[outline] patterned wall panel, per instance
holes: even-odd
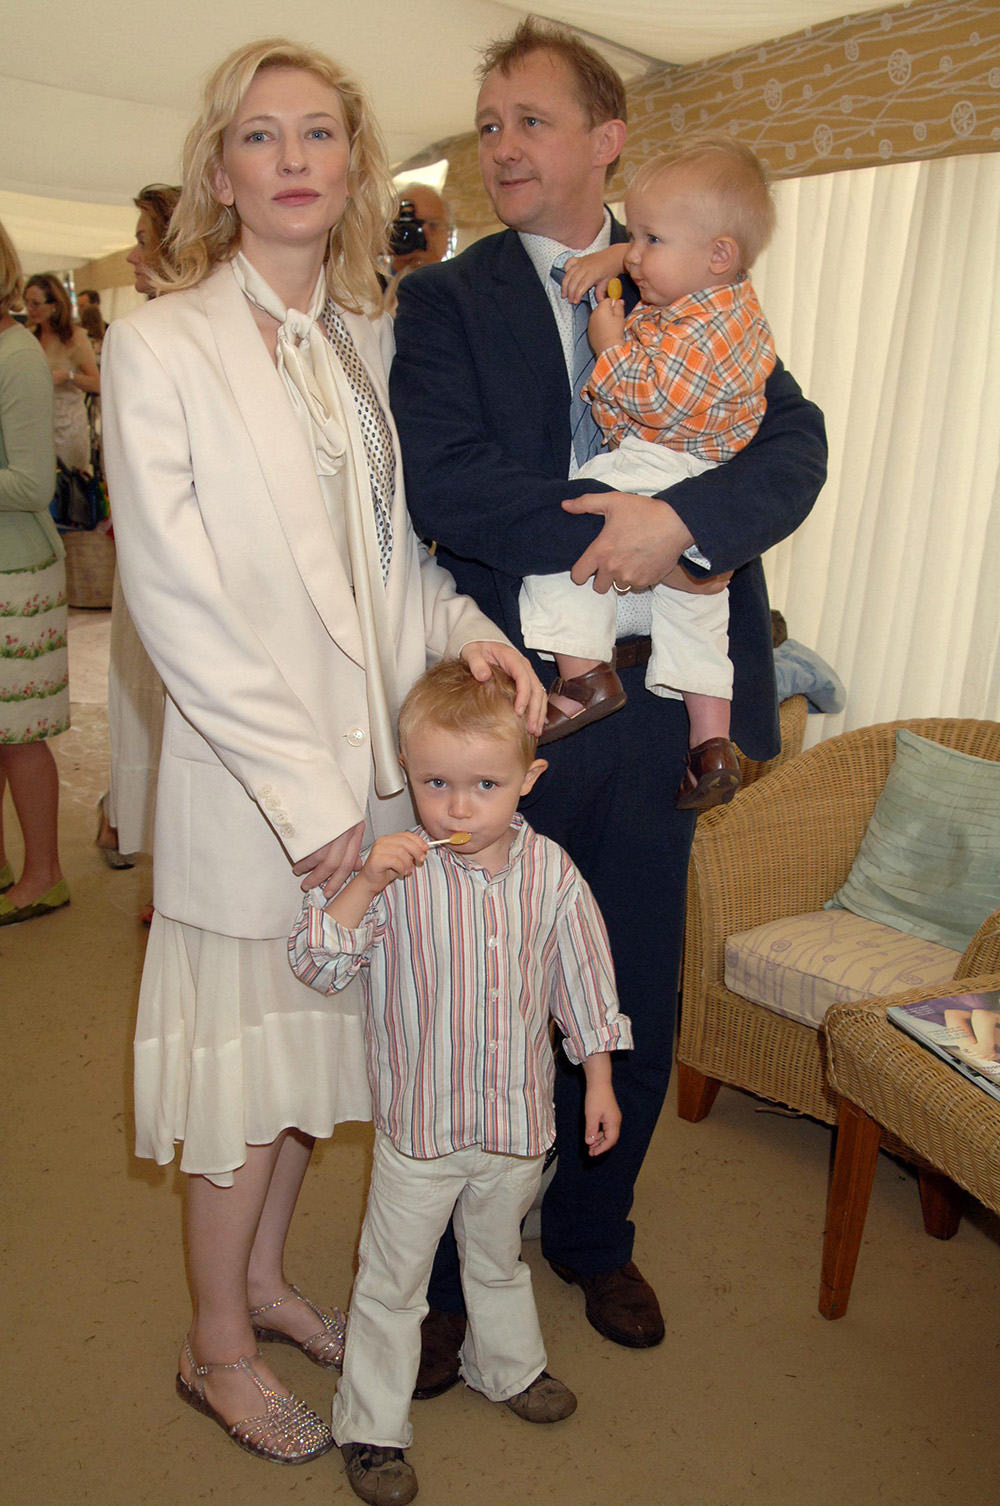
[[[951,0],[947,3],[909,4],[841,19],[691,67],[657,69],[629,86],[630,140],[608,197],[619,199],[636,164],[678,136],[706,130],[731,132],[752,146],[778,178],[964,153],[1000,150],[1000,4],[995,0]],[[475,135],[471,133],[438,143],[409,165],[447,155],[451,163],[446,190],[460,224],[480,229],[497,225],[480,185]]]

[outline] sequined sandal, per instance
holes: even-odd
[[[249,1316],[258,1341],[281,1343],[297,1348],[320,1368],[341,1370],[342,1366],[345,1340],[346,1318],[340,1310],[335,1308],[332,1315],[326,1313],[302,1294],[296,1286],[290,1284],[290,1293],[273,1302],[251,1309]],[[305,1340],[300,1341],[281,1331],[261,1324],[258,1320],[262,1315],[279,1308],[292,1299],[298,1299],[313,1312],[323,1325],[320,1330]]]
[[[192,1381],[188,1383],[178,1371],[176,1378],[176,1389],[181,1399],[218,1424],[239,1447],[261,1458],[284,1464],[301,1464],[309,1462],[328,1452],[335,1444],[328,1426],[297,1397],[284,1395],[265,1385],[254,1369],[252,1361],[261,1357],[259,1349],[250,1357],[242,1356],[235,1362],[197,1365],[188,1342],[185,1338],[184,1350],[191,1369]],[[252,1379],[264,1400],[266,1409],[263,1414],[231,1424],[207,1401],[204,1390],[204,1377],[215,1371],[242,1370]]]

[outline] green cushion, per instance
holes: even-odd
[[[1000,906],[1000,763],[975,757],[899,729],[894,762],[848,878],[826,908],[837,907],[962,952],[986,916]]]

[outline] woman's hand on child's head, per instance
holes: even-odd
[[[380,893],[393,882],[408,875],[417,867],[423,865],[428,851],[427,843],[415,833],[404,831],[379,838],[374,843],[362,868],[361,875],[373,893]]]
[[[595,356],[623,342],[625,337],[625,313],[623,300],[605,298],[600,302],[590,315],[588,326],[588,339]]]

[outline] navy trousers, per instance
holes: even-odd
[[[589,1158],[583,1138],[584,1074],[558,1052],[555,1093],[558,1166],[542,1207],[542,1250],[546,1258],[585,1275],[602,1274],[631,1260],[635,1228],[629,1218],[636,1180],[664,1102],[671,1066],[683,931],[686,876],[696,813],[676,810],[674,800],[689,740],[687,715],[682,703],[654,696],[644,689],[645,666],[620,672],[629,701],[623,710],[541,750],[551,766],[520,807],[535,829],[563,845],[592,888],[608,929],[622,1009],[633,1022],[634,1050],[613,1054],[613,1083],[623,1119],[620,1141],[601,1157]],[[437,1253],[428,1296],[431,1305],[443,1310],[462,1310],[457,1253],[450,1230]]]

